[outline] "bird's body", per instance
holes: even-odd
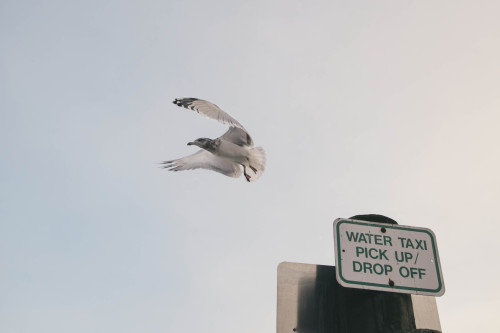
[[[230,127],[226,133],[217,139],[200,138],[187,144],[189,145],[195,145],[203,149],[196,153],[179,159],[163,162],[165,168],[174,171],[202,168],[215,171],[231,177],[239,177],[243,173],[247,181],[253,181],[260,177],[265,168],[265,153],[262,147],[258,147],[254,148],[252,139],[248,133],[240,123],[223,111],[216,105],[207,101],[194,98],[184,98],[174,100],[173,104],[193,110],[208,117],[230,125]]]
[[[222,158],[226,158],[234,161],[241,164],[246,162],[250,156],[250,149],[240,146],[228,141],[218,139],[216,140],[218,148],[213,153],[218,156]]]

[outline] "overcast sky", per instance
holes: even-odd
[[[282,261],[334,265],[333,219],[368,213],[384,214],[404,225],[430,228],[436,233],[447,292],[437,300],[443,332],[498,332],[499,288],[500,118],[500,1],[219,1],[126,1],[1,1],[0,9],[0,331],[5,333],[172,332],[276,332],[276,267]],[[199,137],[218,137],[227,127],[170,103],[177,97],[199,97],[216,103],[248,129],[256,144],[265,148],[268,159],[266,172],[254,184],[203,170],[172,173],[159,168],[157,163],[196,152],[185,144]]]

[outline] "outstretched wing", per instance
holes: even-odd
[[[249,147],[249,148],[253,147],[253,141],[249,134],[244,130],[241,129],[237,127],[230,127],[226,133],[220,137],[222,139],[243,147]]]
[[[216,105],[208,101],[195,98],[178,98],[172,102],[177,105],[185,108],[190,109],[204,115],[209,118],[216,120],[224,124],[227,124],[231,126],[240,128],[244,131],[244,127],[235,119],[221,109]]]
[[[201,150],[195,153],[176,160],[162,162],[164,168],[173,171],[178,171],[196,169],[201,168],[215,171],[231,177],[239,177],[242,173],[242,166],[230,160],[219,157],[205,150]]]

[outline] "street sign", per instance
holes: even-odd
[[[439,258],[435,234],[430,229],[345,219],[335,219],[334,226],[335,258],[337,267],[336,273],[337,281],[345,287],[424,295],[440,296],[444,294],[445,290]]]

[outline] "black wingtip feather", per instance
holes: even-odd
[[[194,101],[200,100],[199,99],[195,98],[177,98],[172,102],[175,104],[181,107],[189,108],[190,109],[194,110],[194,106],[191,105]]]

